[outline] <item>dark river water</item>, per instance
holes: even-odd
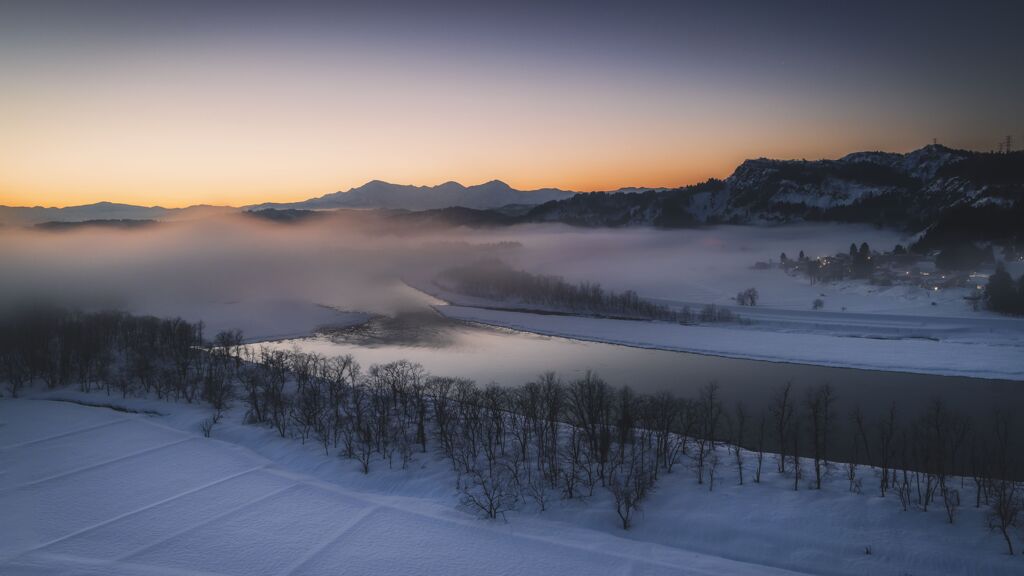
[[[741,402],[753,421],[787,382],[792,384],[798,406],[809,390],[827,382],[833,389],[839,428],[849,428],[851,411],[858,406],[871,423],[887,413],[894,402],[901,424],[918,417],[929,403],[939,399],[949,408],[983,426],[996,409],[1024,412],[1024,382],[862,370],[736,359],[677,352],[643,349],[545,336],[448,320],[431,310],[377,319],[359,327],[310,338],[273,342],[268,345],[288,349],[295,348],[328,356],[352,354],[363,367],[403,359],[421,364],[430,374],[471,378],[479,384],[496,383],[513,387],[530,381],[544,371],[554,371],[567,382],[591,370],[615,387],[627,385],[639,392],[669,391],[680,397],[696,397],[699,389],[713,380],[718,383],[726,410],[733,410]]]

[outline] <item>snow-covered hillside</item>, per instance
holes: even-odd
[[[1024,188],[1024,153],[988,154],[947,148],[940,145],[931,145],[908,153],[858,152],[833,160],[781,160],[762,158],[743,161],[728,178],[656,193],[625,195],[582,195],[537,207],[524,220],[594,226],[651,225],[663,227],[691,226],[698,223],[723,222],[758,224],[809,220],[871,223],[892,227],[922,230],[949,216],[951,211],[996,205],[1008,208],[1021,205]],[[1005,236],[1011,225],[999,223],[999,234]],[[977,240],[996,239],[973,233]]]
[[[717,209],[706,214],[705,219],[742,222],[785,221],[802,218],[850,220],[898,224],[930,222],[944,211],[956,206],[988,202],[992,198],[1007,199],[1007,193],[1019,201],[1022,182],[1016,173],[1022,160],[1015,155],[987,155],[935,145],[930,145],[908,153],[865,152],[853,153],[836,160],[786,160],[758,159],[745,161],[726,179],[719,193],[725,199],[718,202]],[[691,207],[695,213],[699,212],[701,200],[695,198]],[[983,171],[974,169],[980,163],[988,163]],[[1016,187],[1008,190],[1005,185],[1013,183]]]

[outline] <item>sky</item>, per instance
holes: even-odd
[[[990,150],[1009,133],[1024,142],[1024,80],[1019,63],[1022,2],[840,2],[836,1],[480,2],[209,2],[0,0],[0,204],[62,206],[108,201],[169,207],[301,200],[379,180],[429,186],[454,179],[468,185],[499,178],[520,189],[551,187],[587,191],[633,186],[677,186],[728,175],[745,157],[826,158],[861,150],[909,151],[933,141],[960,148]]]

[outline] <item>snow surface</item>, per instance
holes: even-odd
[[[390,469],[379,460],[368,475],[360,474],[357,463],[326,455],[318,445],[280,438],[270,429],[241,425],[241,409],[230,410],[209,439],[198,435],[199,422],[208,416],[208,408],[143,399],[114,399],[62,390],[47,395],[161,411],[161,415],[131,414],[44,399],[45,392],[32,399],[0,399],[0,573],[7,575],[145,575],[492,574],[1013,574],[1022,570],[1021,559],[1002,554],[1002,539],[983,528],[983,512],[965,505],[956,524],[948,525],[941,510],[902,512],[895,496],[884,499],[874,496],[872,471],[862,468],[865,494],[849,494],[843,474],[835,470],[822,491],[792,491],[792,479],[776,473],[770,456],[762,484],[750,484],[752,457],[747,457],[747,485],[737,485],[734,463],[723,464],[714,493],[697,484],[682,462],[674,474],[663,476],[632,530],[620,530],[608,495],[599,489],[588,501],[553,502],[543,514],[526,506],[503,521],[482,521],[458,508],[450,466],[431,453],[418,455],[408,470]],[[969,486],[963,489],[964,502],[973,502]]]

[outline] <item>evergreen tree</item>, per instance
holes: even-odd
[[[1017,285],[1017,312],[1023,314],[1024,314],[1024,274],[1022,274],[1018,280]]]
[[[1015,286],[1012,278],[1005,268],[1003,262],[999,262],[994,273],[989,278],[985,291],[985,299],[988,306],[991,310],[1004,313],[1014,313],[1020,311],[1020,297],[1019,286]]]
[[[861,244],[859,251],[852,243],[851,245],[852,267],[853,271],[856,276],[865,277],[871,274],[873,266],[870,260],[870,249],[867,243],[865,242]]]

